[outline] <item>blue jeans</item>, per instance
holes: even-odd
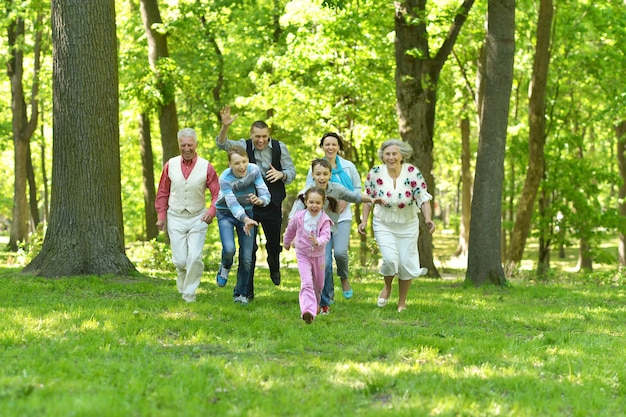
[[[334,298],[333,260],[333,253],[337,268],[337,274],[342,281],[348,278],[349,257],[348,253],[349,247],[351,221],[342,221],[337,224],[337,232],[331,234],[331,240],[326,244],[325,259],[325,276],[324,287],[321,296],[320,306],[328,306]]]
[[[220,238],[222,245],[222,257],[221,262],[223,267],[229,269],[233,266],[236,249],[234,235],[236,230],[238,240],[239,252],[237,274],[237,282],[234,288],[233,293],[234,297],[242,295],[247,297],[247,290],[251,272],[253,251],[256,235],[256,227],[252,227],[249,237],[244,231],[244,223],[234,217],[230,211],[226,211],[218,210],[217,215]],[[252,219],[252,212],[246,214]]]

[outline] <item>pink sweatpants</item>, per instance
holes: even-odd
[[[306,312],[310,312],[314,317],[317,315],[321,292],[324,285],[325,271],[325,258],[324,254],[318,257],[312,257],[306,254],[296,251],[297,263],[301,281],[301,288],[299,298],[301,316]]]

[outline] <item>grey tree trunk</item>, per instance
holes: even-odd
[[[53,162],[51,206],[49,224],[41,251],[30,264],[24,268],[24,272],[49,277],[94,274],[107,274],[126,275],[136,270],[125,254],[121,197],[118,104],[118,78],[115,0],[86,1],[82,0],[53,0],[51,4],[53,55]]]
[[[468,254],[468,265],[465,282],[478,286],[487,283],[498,285],[506,284],[501,258],[500,244],[502,201],[502,191],[504,176],[504,158],[512,82],[515,44],[514,38],[515,30],[515,0],[489,0],[488,5],[487,58],[486,64],[484,98],[481,114],[481,121],[472,206],[472,216],[470,226],[470,238]]]

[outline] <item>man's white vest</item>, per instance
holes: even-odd
[[[181,213],[185,210],[192,214],[194,214],[206,209],[206,196],[205,198],[208,163],[205,159],[198,157],[195,165],[187,180],[183,175],[181,167],[181,156],[170,158],[168,172],[171,185],[168,205],[170,210]]]

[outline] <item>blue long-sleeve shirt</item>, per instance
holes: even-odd
[[[230,211],[235,218],[241,221],[247,216],[246,211],[250,211],[254,205],[249,199],[249,194],[256,194],[263,202],[263,206],[269,204],[271,197],[268,189],[264,181],[258,166],[254,164],[249,164],[245,176],[241,178],[235,176],[229,167],[221,174],[219,179],[220,191],[215,206],[218,211]]]

